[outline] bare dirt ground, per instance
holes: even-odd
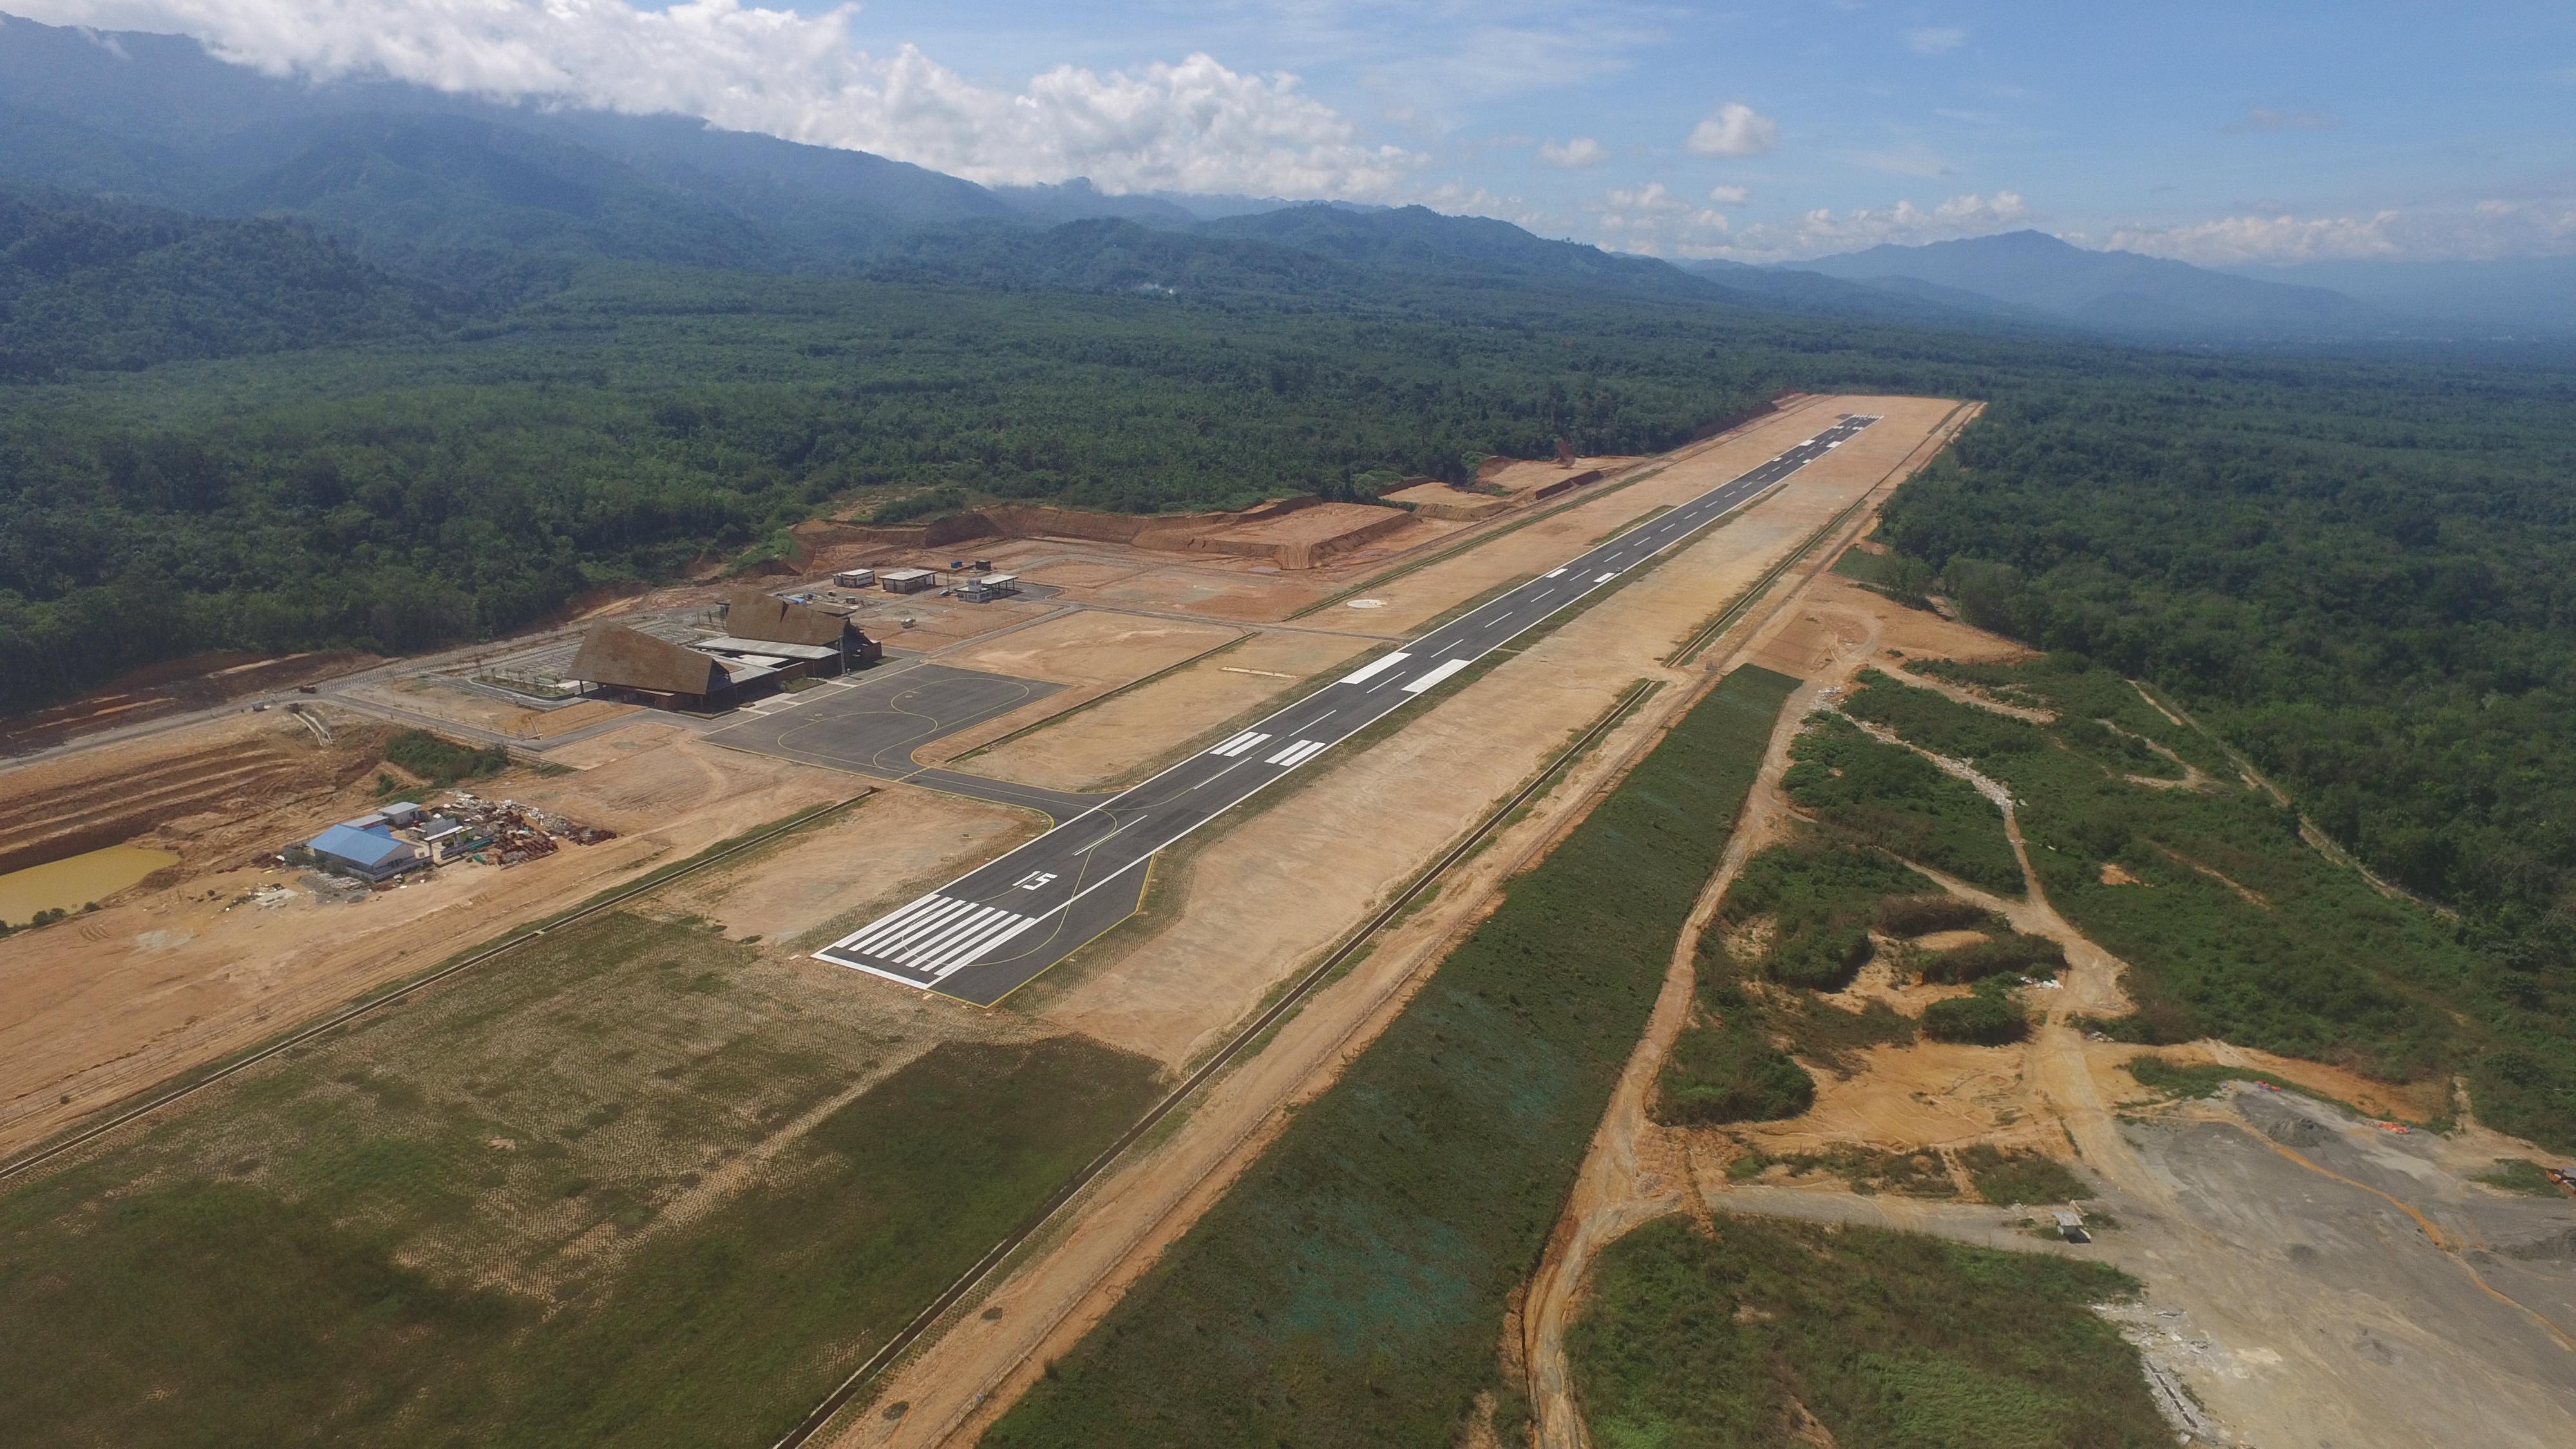
[[[764,823],[857,793],[845,775],[707,746],[691,737],[556,779],[517,775],[476,782],[477,793],[518,798],[621,833],[618,839],[509,867],[460,864],[352,904],[325,904],[304,891],[276,909],[231,904],[247,891],[294,882],[299,873],[239,864],[242,840],[270,852],[375,803],[362,784],[320,792],[220,828],[235,847],[183,865],[176,882],[141,886],[72,921],[0,944],[0,1152],[23,1147],[115,1101],[448,957],[507,928]],[[209,733],[216,748],[239,737],[230,723]],[[173,736],[154,743],[182,750],[190,741]],[[77,756],[48,768],[66,769],[93,757]]]
[[[1197,737],[1346,662],[1370,646],[1370,642],[1302,632],[1266,631],[1247,636],[1241,644],[1208,652],[1185,667],[1078,713],[1055,710],[1056,722],[1005,743],[956,750],[947,757],[976,772],[1052,789],[1092,791],[1157,759],[1174,746]],[[1026,726],[1013,722],[994,737]]]
[[[1294,1103],[1324,1088],[1445,950],[1489,907],[1495,885],[1563,831],[1718,670],[1667,670],[1662,658],[1817,525],[1880,483],[1953,405],[1901,399],[1846,399],[1835,411],[1908,409],[1912,440],[1884,456],[1843,458],[1696,543],[1377,744],[1318,771],[1302,788],[1207,843],[1160,862],[1145,914],[1014,998],[1009,1006],[1179,1065],[1210,1048],[1275,985],[1334,943],[1493,800],[1506,795],[1635,678],[1663,678],[1673,684],[1604,742],[1534,811],[1456,872],[1437,894],[1289,1020],[1260,1054],[1219,1081],[1161,1146],[1122,1165],[976,1305],[999,1316],[964,1312],[895,1375],[873,1402],[908,1406],[897,1419],[872,1411],[845,1419],[837,1443],[926,1445],[970,1441],[1053,1357],[1067,1349],[1254,1156]],[[1623,493],[1571,526],[1571,552],[1646,505]],[[1464,580],[1425,616],[1487,586]],[[1743,457],[1735,472],[1787,446],[1787,438]]]
[[[2048,1017],[2029,1043],[1997,1049],[1939,1044],[1873,1048],[1850,1078],[1819,1071],[1816,1107],[1792,1121],[1693,1131],[1657,1127],[1644,1113],[1652,1081],[1689,1011],[1693,931],[1677,944],[1672,973],[1528,1296],[1522,1344],[1542,1446],[1589,1444],[1562,1345],[1599,1249],[1639,1224],[1673,1212],[1778,1214],[1933,1232],[1991,1246],[2097,1255],[2146,1281],[2145,1304],[2115,1313],[2202,1443],[2327,1446],[2569,1442],[2576,1418],[2576,1203],[2513,1197],[2469,1180],[2501,1157],[2534,1155],[2532,1147],[2471,1128],[2458,1137],[2389,1134],[2372,1122],[2296,1096],[2248,1090],[2211,1104],[2158,1104],[2118,1067],[2136,1049],[2083,1039],[2066,1018],[2123,1011],[2120,965],[2051,910],[2034,878],[2027,900],[2000,899],[1935,875],[1947,887],[2068,948],[2062,989],[2033,993]],[[2089,1248],[2040,1240],[2026,1210],[1856,1194],[1829,1173],[1740,1183],[1724,1169],[1750,1146],[1772,1156],[1834,1148],[1940,1153],[1978,1141],[2069,1157],[2100,1190],[2086,1210],[2108,1221]],[[1703,910],[1791,812],[1777,785],[1793,718],[1889,651],[1970,659],[2009,657],[2010,645],[1822,576],[1751,656],[1806,675]],[[2325,1067],[2209,1043],[2168,1053],[2258,1067],[2376,1113],[2430,1117],[2448,1097],[2443,1083],[2409,1092]],[[1850,993],[1903,1002],[1907,994],[1864,979]],[[2007,832],[2020,852],[2019,823],[2006,803]]]
[[[945,764],[1042,721],[1066,714],[1145,677],[1215,651],[1246,637],[1239,627],[1096,610],[1064,613],[939,656],[940,664],[1060,683],[1070,686],[1008,713],[924,745],[913,757],[925,764]]]

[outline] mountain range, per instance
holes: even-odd
[[[133,284],[136,238],[187,232],[199,261],[146,268],[171,297],[202,283],[241,290],[245,232],[216,247],[186,219],[305,227],[310,243],[257,234],[302,273],[329,274],[337,300],[252,332],[278,346],[339,318],[379,329],[425,314],[505,305],[598,260],[764,272],[835,272],[977,285],[1327,299],[1514,290],[1602,295],[1938,327],[2105,333],[2161,342],[2381,338],[2424,328],[2425,310],[2272,277],[2238,276],[2127,253],[2087,251],[2038,232],[1867,251],[1770,268],[1715,261],[1679,265],[1536,236],[1508,223],[1425,210],[1226,196],[1111,195],[1078,178],[1058,185],[991,188],[882,156],[718,129],[692,117],[509,106],[380,79],[308,83],[222,62],[188,37],[88,32],[0,16],[0,186],[18,192],[17,231],[42,231],[47,207],[118,233],[122,269],[37,275],[0,256],[0,349],[21,359],[94,354],[32,346],[21,298],[49,288],[54,316],[118,308],[113,298],[73,301],[80,288]],[[148,359],[149,339],[134,333],[115,355]],[[412,289],[408,301],[371,295],[387,287]]]

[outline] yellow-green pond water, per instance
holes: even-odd
[[[156,870],[179,862],[175,853],[121,844],[0,875],[0,921],[23,927],[39,910],[60,909],[73,912],[139,881]]]

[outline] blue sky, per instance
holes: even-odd
[[[1748,7],[1531,0],[1216,0],[1202,4],[1013,0],[898,0],[767,13],[734,0],[635,8],[623,0],[490,0],[0,0],[38,19],[196,33],[234,59],[319,75],[374,69],[453,88],[709,115],[723,124],[878,151],[994,183],[1093,177],[1107,189],[1227,191],[1433,204],[1631,250],[1763,260],[2036,225],[2077,240],[2219,263],[2362,256],[2441,257],[2576,252],[2576,5],[2531,3],[2030,5],[1793,1]]]

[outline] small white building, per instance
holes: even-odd
[[[863,588],[872,586],[876,581],[876,572],[868,567],[838,571],[834,576],[834,585],[844,588]]]
[[[886,591],[901,594],[917,592],[933,587],[937,578],[929,569],[905,568],[882,571],[877,576],[878,585]]]

